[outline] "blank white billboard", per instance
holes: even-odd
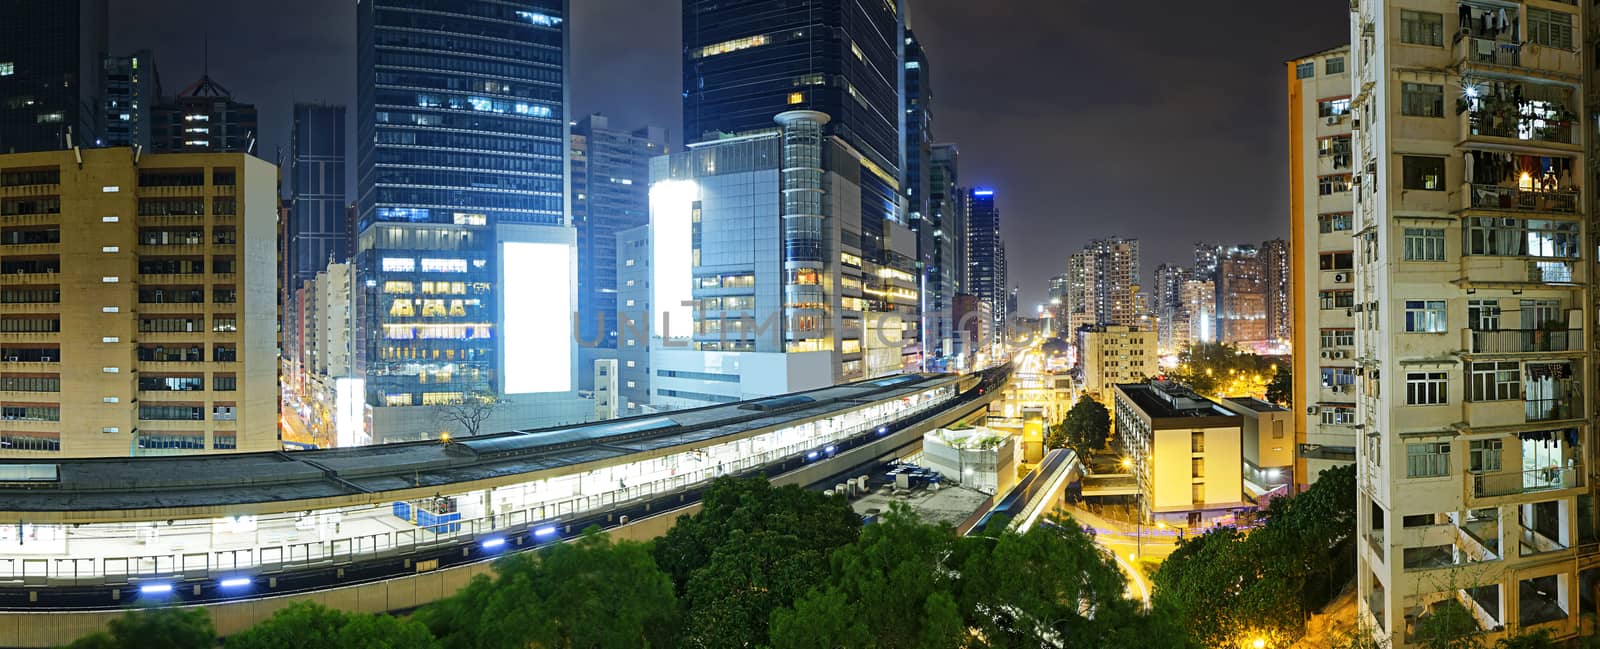
[[[502,349],[502,391],[505,395],[572,391],[572,285],[572,248],[567,243],[501,242],[500,259],[503,280],[500,287],[503,317],[500,345]]]

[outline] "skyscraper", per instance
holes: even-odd
[[[665,128],[648,126],[631,131],[613,129],[605,115],[596,114],[585,117],[574,126],[571,137],[574,166],[571,188],[572,220],[577,232],[578,272],[577,280],[578,298],[579,379],[585,389],[594,376],[590,368],[594,359],[612,355],[618,344],[618,232],[648,224],[649,158],[666,153],[667,137]],[[581,158],[583,174],[577,173]]]
[[[997,340],[1002,342],[1009,315],[1006,309],[1009,297],[1004,254],[1004,243],[1001,237],[1000,215],[996,202],[994,189],[974,188],[967,191],[967,246],[968,275],[972,294],[989,305],[992,320],[988,325]]]
[[[1260,250],[1253,246],[1244,245],[1228,247],[1219,256],[1215,280],[1216,297],[1217,341],[1254,348],[1267,339],[1267,288]]]
[[[1116,237],[1091,241],[1079,252],[1068,256],[1066,274],[1068,283],[1067,320],[1071,329],[1087,325],[1113,324],[1127,326],[1145,326],[1144,313],[1139,295],[1140,273],[1139,243],[1137,239]]]
[[[928,207],[934,239],[934,246],[927,273],[925,307],[927,320],[933,331],[924,336],[933,347],[930,354],[935,357],[955,354],[953,342],[961,336],[955,325],[954,297],[966,284],[966,236],[964,203],[958,190],[959,154],[956,144],[940,143],[931,146],[928,167]]]
[[[567,393],[575,386],[571,318],[576,300],[575,235],[567,216],[566,2],[562,0],[416,2],[404,0],[362,0],[358,5],[358,240],[356,262],[362,293],[358,297],[366,338],[358,351],[378,432],[398,436],[428,436],[427,412],[384,413],[387,407],[428,406],[478,397]],[[581,409],[580,419],[592,416],[592,404]]]
[[[1263,242],[1260,251],[1260,257],[1263,270],[1263,286],[1266,297],[1266,341],[1275,347],[1288,344],[1292,338],[1291,303],[1290,291],[1291,261],[1289,243],[1281,238]]]
[[[771,129],[773,116],[788,110],[815,110],[831,116],[825,132],[839,136],[892,178],[900,177],[900,73],[904,26],[898,0],[849,1],[843,0],[815,0],[777,4],[764,0],[685,0],[683,4],[684,84],[684,136],[686,143],[716,138],[716,133],[733,134]]]
[[[916,261],[923,298],[921,308],[923,316],[921,334],[925,358],[941,356],[942,342],[949,329],[948,316],[940,313],[947,308],[948,298],[940,292],[941,277],[938,268],[942,231],[932,203],[933,163],[933,97],[928,59],[914,33],[907,28],[904,38],[904,61],[901,70],[903,109],[899,111],[904,155],[903,173],[907,223],[916,237]]]
[[[1152,305],[1155,313],[1158,352],[1163,355],[1180,353],[1189,344],[1189,315],[1184,299],[1183,290],[1184,284],[1191,277],[1192,271],[1191,267],[1163,264],[1155,268],[1155,293]]]
[[[1596,153],[1592,119],[1594,88],[1592,3],[1514,3],[1498,5],[1449,1],[1357,0],[1351,10],[1350,97],[1318,97],[1320,113],[1352,121],[1352,163],[1352,189],[1355,376],[1322,382],[1330,392],[1344,380],[1356,388],[1357,613],[1396,649],[1417,646],[1416,630],[1445,606],[1460,607],[1489,643],[1504,635],[1544,630],[1561,639],[1579,634],[1585,594],[1592,588],[1599,534],[1594,493],[1595,271],[1592,192],[1581,188],[1596,178],[1587,160]]]
[[[345,236],[346,191],[345,186],[345,107],[308,104],[295,104],[291,141],[290,177],[293,206],[288,227],[288,248],[290,276],[286,278],[290,287],[297,287],[325,269],[330,262],[343,263],[349,258],[353,244]]]
[[[916,277],[919,273],[915,240],[908,249],[888,240],[889,231],[908,224],[902,187],[901,83],[904,19],[898,1],[809,0],[801,3],[774,3],[761,0],[688,0],[683,2],[684,82],[684,137],[687,142],[708,141],[727,135],[770,130],[774,116],[785,111],[812,110],[828,115],[823,134],[837,137],[859,153],[867,173],[860,179],[861,255],[865,261]],[[896,306],[886,296],[897,288],[873,276],[866,297],[872,308],[895,308],[905,319],[908,363],[916,364],[920,334],[920,304]]]
[[[854,209],[858,178],[870,175],[872,162],[838,136],[822,136],[827,116],[815,111],[793,111],[780,114],[772,130],[739,138],[692,144],[684,151],[652,161],[650,253],[650,382],[654,407],[683,408],[796,391],[903,371],[904,320],[916,318],[917,286],[914,274],[865,259],[863,243],[852,238],[864,216]],[[888,222],[884,240],[908,258],[915,250],[907,227]]]
[[[107,0],[11,0],[0,4],[0,153],[52,150],[66,147],[69,131],[74,137],[73,144],[91,146],[98,131],[100,66],[107,49]]]
[[[230,91],[206,74],[175,95],[162,100],[151,111],[151,146],[155,152],[252,152],[257,135],[257,112],[254,105],[235,101]]]
[[[153,53],[149,50],[140,50],[128,56],[103,58],[101,71],[102,104],[103,112],[101,116],[103,127],[96,141],[105,146],[124,146],[137,145],[146,150],[150,150],[153,108],[160,100],[161,90],[159,77]]]

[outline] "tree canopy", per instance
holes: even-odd
[[[1111,426],[1110,414],[1103,404],[1085,395],[1070,409],[1062,422],[1052,428],[1046,441],[1051,448],[1071,448],[1081,457],[1088,457],[1092,452],[1105,449]]]
[[[1213,398],[1240,396],[1266,397],[1267,386],[1275,377],[1279,369],[1275,361],[1239,349],[1233,345],[1222,343],[1197,343],[1189,346],[1180,356],[1180,365],[1169,372],[1170,378],[1205,396]]]
[[[215,631],[209,614],[202,608],[174,608],[137,609],[109,622],[106,630],[83,637],[68,645],[66,649],[145,649],[151,647],[161,647],[165,649],[209,649],[215,645]]]
[[[276,649],[287,647],[302,649],[437,649],[440,645],[425,625],[415,620],[387,615],[349,613],[311,602],[297,602],[277,611],[273,616],[249,629],[227,638],[227,649]]]

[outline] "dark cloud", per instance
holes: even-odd
[[[1284,60],[1341,43],[1348,38],[1348,4],[1342,0],[1225,0],[1221,2],[1086,2],[1082,0],[909,0],[911,23],[928,51],[934,73],[935,135],[961,146],[963,183],[998,189],[1013,282],[1021,285],[1028,304],[1042,299],[1047,278],[1063,270],[1065,256],[1091,238],[1119,235],[1140,237],[1147,271],[1159,262],[1187,262],[1193,241],[1255,242],[1288,234]],[[203,44],[209,35],[211,76],[260,108],[263,154],[286,148],[294,101],[354,102],[354,1],[282,0],[262,4],[231,0],[112,0],[112,46],[120,52],[146,47],[154,49],[168,93],[200,76]],[[572,0],[574,115],[603,111],[619,125],[662,124],[681,142],[681,5],[673,0]]]

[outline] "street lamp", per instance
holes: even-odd
[[[1263,649],[1265,646],[1265,640],[1259,637],[1253,640],[1252,645],[1253,649]]]

